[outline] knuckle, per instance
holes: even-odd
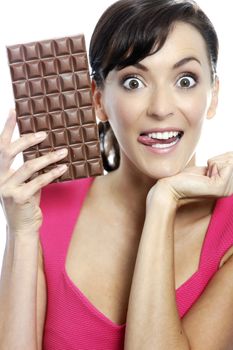
[[[57,158],[55,152],[50,152],[46,154],[43,157],[44,166],[48,165],[55,162],[56,160],[57,162]]]
[[[226,151],[225,156],[229,157],[233,157],[233,152],[231,151],[228,152],[227,153]]]
[[[14,202],[17,202],[18,201],[20,197],[22,197],[20,192],[19,189],[16,188],[12,190],[10,194],[8,191],[8,196],[11,197]]]
[[[30,142],[31,140],[31,143],[34,139],[34,134],[32,133],[29,133],[21,135],[21,140],[27,142],[27,141]]]
[[[38,176],[36,179],[37,186],[41,188],[42,187],[46,184],[45,178],[45,174]]]
[[[22,187],[14,193],[14,200],[16,204],[20,204],[20,205],[24,204],[28,201],[29,197],[28,199],[28,194],[24,187],[24,186]]]
[[[11,195],[11,194],[14,189],[11,184],[11,175],[14,173],[11,171],[9,171],[7,175],[3,176],[0,176],[0,196],[6,196],[6,197]]]
[[[214,161],[214,158],[209,158],[207,161],[208,164]]]
[[[43,174],[37,177],[36,181],[36,185],[37,189],[40,189],[47,185],[50,181],[51,183],[51,177],[49,173],[49,172],[45,174]]]
[[[26,172],[24,173],[28,175],[28,176],[33,174],[37,172],[37,169],[35,159],[31,159],[33,160],[29,160],[25,162],[21,169],[21,171]]]
[[[23,193],[20,192],[22,191],[16,191],[16,189],[13,193],[9,194],[8,193],[7,199],[15,203],[16,204],[22,204],[23,200]]]
[[[14,197],[14,202],[17,204],[23,204],[24,202],[24,195],[22,194],[15,194]]]
[[[6,147],[6,145],[2,143],[0,143],[0,154],[3,159],[11,158],[10,157],[10,148],[8,147]]]
[[[17,205],[21,205],[25,203],[28,199],[28,197],[27,192],[26,192],[24,187],[23,186],[19,188],[13,188],[9,186],[5,186],[3,190],[1,190],[1,198],[3,202],[11,206],[12,205],[16,204]]]
[[[19,140],[22,145],[23,148],[25,149],[29,147],[30,146],[35,144],[35,137],[34,139],[33,134],[24,134],[26,135],[22,135]]]
[[[49,152],[47,156],[49,160],[51,160],[52,161],[56,159],[56,153],[54,152]]]
[[[25,194],[21,194],[21,195],[16,197],[15,202],[16,204],[21,205],[25,204],[26,203],[28,199],[26,195]]]
[[[6,186],[1,186],[0,191],[0,196],[3,201],[7,200],[8,198],[12,197],[12,196],[9,190]]]
[[[24,167],[26,171],[32,170],[33,167],[32,160],[29,160],[24,163]]]
[[[27,135],[28,137],[26,141],[27,141],[27,144],[32,145],[33,145],[39,142],[40,141],[42,141],[35,138],[35,134],[32,133]]]

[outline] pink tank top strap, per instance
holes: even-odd
[[[229,196],[217,200],[212,217],[212,219],[210,222],[207,234],[204,241],[202,253],[200,259],[200,269],[207,273],[212,272],[212,273],[217,271],[222,258],[225,254],[233,245],[233,196]]]
[[[201,252],[198,270],[185,282],[176,290],[176,296],[177,304],[180,316],[183,317],[187,312],[195,301],[199,298],[210,280],[217,271],[219,267],[222,258],[229,248],[233,247],[233,196],[222,198],[217,200],[206,234],[203,244]]]

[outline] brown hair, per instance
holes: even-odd
[[[210,64],[212,81],[216,71],[218,56],[218,38],[212,23],[206,15],[194,1],[190,0],[120,0],[109,7],[103,14],[99,20],[95,28],[91,39],[89,53],[90,64],[92,68],[92,76],[99,88],[104,87],[104,82],[109,72],[114,69],[119,70],[127,66],[132,65],[142,60],[146,57],[160,50],[164,44],[176,21],[181,21],[190,24],[196,28],[202,36],[206,44],[207,52]],[[104,123],[100,122],[99,127],[102,142],[106,144],[103,140],[109,138],[109,147],[102,146],[102,153],[104,161],[104,166],[107,171],[115,170],[119,166],[120,160],[119,146],[109,123],[109,122]],[[113,164],[109,163],[110,156],[109,152],[115,154]]]

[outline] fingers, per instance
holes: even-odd
[[[207,174],[208,177],[213,177],[219,175],[218,168],[217,164],[215,163],[212,164],[208,167]]]
[[[15,109],[14,111],[13,109],[9,111],[9,115],[6,121],[2,132],[0,136],[1,143],[6,143],[4,144],[10,143],[14,130],[16,123],[16,116]]]
[[[208,164],[206,176],[211,177],[213,177],[219,175],[219,172],[222,168],[233,165],[233,152],[228,152],[212,158],[207,161],[207,165]]]
[[[26,149],[43,141],[47,136],[48,135],[44,132],[41,132],[33,134],[28,134],[24,135],[12,143],[10,144],[2,143],[0,146],[0,176],[7,172],[9,170],[10,166],[14,160],[15,156]]]
[[[217,193],[218,195],[223,197],[232,195],[233,193],[233,152],[228,152],[221,155],[212,158],[208,160],[208,167],[207,176],[208,176],[214,180],[215,187],[218,192]]]
[[[29,182],[17,187],[14,192],[14,199],[17,204],[23,204],[31,200],[32,196],[37,195],[38,197],[38,191],[43,187],[47,185],[57,178],[61,176],[67,169],[67,167],[65,164],[61,164],[47,173],[40,175],[34,179]]]
[[[6,177],[5,181],[3,181],[0,187],[1,197],[6,199],[9,198],[13,198],[14,202],[18,204],[24,204],[31,200],[32,196],[37,195],[43,186],[45,186],[54,180],[62,175],[67,170],[67,166],[64,164],[60,164],[55,168],[51,170],[44,174],[38,176],[32,180],[26,183],[24,181],[29,179],[34,173],[46,166],[58,161],[66,156],[68,151],[65,148],[64,151],[58,150],[61,152],[52,152],[43,156],[26,162],[16,171],[9,176]]]
[[[226,153],[210,158],[207,162],[208,164],[212,164],[218,162],[225,162],[231,164],[233,163],[233,152],[226,152]]]
[[[30,178],[33,174],[51,164],[59,161],[64,158],[67,154],[68,153],[67,149],[59,149],[59,150],[55,152],[51,152],[45,155],[26,162],[10,177],[9,182],[12,186],[18,186],[23,183]],[[51,176],[53,179],[53,175],[57,176],[57,171],[55,168],[55,172],[50,173],[48,180],[50,179],[51,182]],[[46,182],[47,177],[42,177]],[[59,167],[59,171],[63,168]],[[40,179],[37,181],[40,181],[41,177],[39,175]]]
[[[35,145],[43,141],[47,136],[46,132],[36,132],[38,133],[33,133],[24,135],[19,139],[12,143],[10,151],[10,155],[12,158],[16,156],[19,153],[34,145]]]

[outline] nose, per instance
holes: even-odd
[[[175,114],[174,113],[175,106],[174,105],[174,99],[170,90],[165,88],[162,88],[154,90],[151,94],[148,108],[147,113],[150,116],[156,117],[157,119],[161,120],[168,117],[170,117]]]

